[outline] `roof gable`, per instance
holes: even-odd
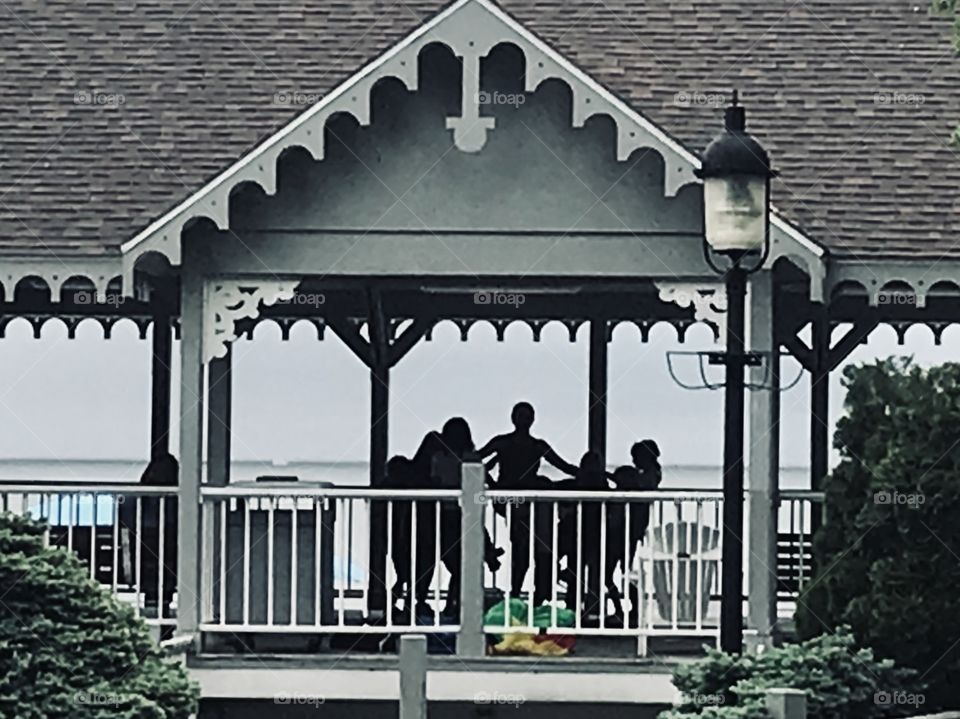
[[[652,148],[665,160],[664,193],[670,198],[685,184],[697,182],[694,172],[700,163],[696,156],[656,125],[614,95],[488,0],[459,0],[430,21],[422,25],[201,188],[122,245],[126,273],[130,273],[138,255],[159,250],[177,264],[180,258],[180,233],[187,221],[202,216],[213,220],[219,229],[228,229],[230,193],[239,185],[250,181],[261,186],[268,195],[276,193],[277,162],[284,151],[292,147],[305,147],[317,161],[324,158],[324,124],[336,113],[350,113],[362,125],[370,124],[370,94],[374,84],[387,77],[398,78],[411,92],[418,88],[418,54],[429,44],[439,42],[449,47],[461,60],[463,67],[462,114],[448,117],[446,123],[459,150],[473,153],[482,150],[488,133],[495,130],[495,119],[481,114],[480,95],[480,61],[497,45],[510,42],[520,48],[526,57],[525,90],[532,93],[546,79],[559,78],[570,87],[573,100],[573,127],[581,127],[593,114],[608,114],[617,125],[617,159],[623,161],[639,148]]]

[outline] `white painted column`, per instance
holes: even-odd
[[[181,281],[181,350],[180,451],[178,585],[178,607],[177,628],[180,633],[195,633],[198,625],[200,606],[200,574],[199,569],[200,539],[200,493],[202,478],[202,445],[204,401],[203,325],[204,297],[202,277],[190,272],[185,266]]]
[[[749,532],[748,541],[748,617],[746,639],[748,647],[755,650],[760,646],[772,647],[777,617],[776,599],[777,593],[777,519],[779,498],[780,392],[780,353],[775,338],[774,284],[771,271],[762,271],[751,277],[749,289],[749,350],[763,354],[763,366],[751,369],[748,380],[754,387],[749,392],[748,453]]]
[[[481,657],[485,654],[483,581],[484,577],[484,516],[485,504],[482,500],[485,488],[485,471],[483,465],[478,462],[465,462],[462,466],[461,482],[462,490],[460,508],[462,513],[461,542],[460,632],[457,639],[457,654],[462,656]]]

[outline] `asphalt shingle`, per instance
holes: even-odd
[[[72,0],[5,0],[0,11],[0,254],[116,255],[122,243],[290,120],[300,109],[273,102],[277,91],[326,93],[444,7],[440,2],[372,0],[105,0],[80,4]],[[960,62],[951,42],[949,20],[930,16],[926,0],[567,0],[504,0],[500,6],[579,66],[692,149],[703,148],[718,126],[717,98],[739,87],[749,105],[751,129],[769,149],[782,176],[775,189],[776,203],[785,216],[836,255],[960,257],[960,152],[948,142],[960,119]]]

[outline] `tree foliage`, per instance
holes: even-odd
[[[813,540],[817,573],[799,604],[796,623],[801,636],[810,637],[840,625],[850,625],[857,639],[883,656],[916,670],[927,685],[926,708],[955,708],[960,702],[955,687],[960,685],[960,614],[957,610],[960,581],[960,363],[922,369],[905,359],[893,359],[845,370],[843,381],[847,389],[846,414],[839,422],[834,440],[842,461],[825,483],[827,520]]]
[[[897,685],[903,693],[900,697],[906,699],[913,677],[912,672],[896,669],[890,660],[878,661],[869,649],[857,648],[852,634],[845,628],[836,633],[824,635],[800,644],[789,644],[755,656],[747,655],[736,657],[711,649],[705,659],[679,667],[674,674],[674,684],[682,694],[682,703],[676,708],[660,714],[660,719],[771,719],[764,706],[767,689],[783,687],[805,691],[808,697],[808,719],[870,719],[907,716],[917,708],[904,702],[897,703],[885,687]]]
[[[0,512],[0,717],[17,719],[186,719],[197,710],[197,691],[181,666],[168,662],[130,607],[120,603],[93,581],[72,553],[43,546],[43,526],[30,520]]]

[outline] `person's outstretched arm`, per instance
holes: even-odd
[[[577,466],[569,463],[560,457],[546,441],[542,440],[542,456],[547,462],[556,468],[571,476],[575,476],[579,470]]]
[[[486,444],[479,448],[477,452],[481,459],[485,459],[495,454],[499,453],[503,440],[503,435],[498,435],[489,440]]]

